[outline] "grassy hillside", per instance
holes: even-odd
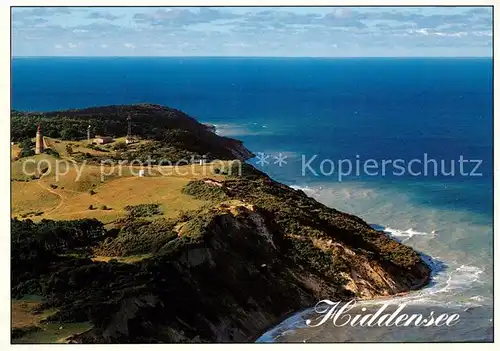
[[[109,166],[88,165],[59,162],[72,159],[67,155],[62,154],[65,159],[59,159],[49,155],[38,155],[13,161],[11,166],[12,178],[12,217],[30,218],[36,221],[43,219],[59,219],[96,218],[104,222],[110,222],[125,215],[125,206],[147,203],[160,203],[164,209],[164,216],[171,219],[183,211],[199,209],[207,201],[195,199],[182,193],[182,189],[190,180],[206,178],[223,179],[224,175],[211,173],[212,165],[214,169],[230,164],[230,162],[209,163],[203,166],[191,165],[152,167],[145,177],[137,177],[140,166],[116,168]],[[47,172],[43,174],[39,171],[44,168],[48,168]],[[57,145],[63,145],[67,142],[61,141]]]
[[[179,111],[155,105],[107,107],[39,114],[13,112],[13,139],[11,169],[12,208],[12,335],[15,343],[32,342],[162,342],[248,341],[294,311],[308,307],[323,298],[344,299],[386,296],[418,288],[428,281],[430,271],[415,251],[389,238],[385,233],[374,230],[360,218],[324,206],[302,192],[278,183],[253,167],[234,159],[246,159],[252,155],[237,141],[217,136],[193,119]],[[113,144],[95,147],[80,139],[89,119],[100,132],[121,133],[127,114],[134,114],[134,129],[140,131],[140,143],[123,145],[123,134],[116,135]],[[150,169],[139,163],[112,166],[102,160],[127,161],[152,156],[173,160],[201,153],[211,155],[205,165],[186,163],[180,166],[154,166]],[[45,139],[48,153],[32,156],[31,125],[39,122],[49,135]],[[139,169],[146,169],[146,176],[138,177]]]

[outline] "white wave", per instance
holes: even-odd
[[[419,254],[422,259],[431,269],[431,278],[429,284],[424,288],[401,297],[391,297],[387,300],[396,301],[402,300],[412,304],[421,304],[438,305],[449,304],[444,300],[449,300],[449,295],[455,295],[466,291],[483,283],[481,279],[484,270],[471,265],[458,264],[453,262],[446,262],[450,259],[448,257],[444,263],[439,257],[432,257],[420,252]],[[410,239],[415,238],[425,238],[425,240],[434,240],[438,238],[439,233],[434,225],[426,231],[418,230],[414,228],[404,229],[400,229],[374,224],[370,226],[376,230],[385,232],[397,241],[407,244]],[[292,185],[291,187],[295,189],[304,191],[308,195],[319,199],[326,190],[322,187],[315,187]],[[418,250],[418,245],[422,241],[415,241],[415,249]],[[377,299],[374,303],[378,301],[384,301]],[[366,191],[361,191],[362,195]],[[358,190],[365,190],[367,189],[356,189]],[[481,300],[475,300],[476,303]],[[368,301],[366,303],[372,303]]]
[[[404,193],[375,188],[358,183],[336,185],[324,184],[324,188],[315,184],[307,186],[303,183],[290,186],[298,191],[300,190],[331,207],[340,208],[346,212],[353,213],[374,223],[393,223],[390,227],[374,224],[370,225],[376,230],[383,231],[400,242],[432,255],[432,257],[419,252],[420,257],[431,268],[431,277],[428,285],[420,289],[401,296],[393,296],[381,299],[357,301],[361,305],[373,305],[387,303],[391,305],[406,304],[418,310],[434,309],[440,307],[469,312],[479,307],[490,308],[491,299],[487,294],[481,295],[483,285],[489,284],[487,263],[482,267],[481,258],[475,257],[473,252],[464,252],[447,250],[446,243],[449,241],[453,243],[467,233],[484,229],[471,226],[455,213],[439,209],[415,206]],[[308,314],[314,313],[310,309],[299,313],[267,333],[268,340],[272,342],[272,335],[275,342],[285,330],[303,328]]]
[[[451,299],[450,296],[457,295],[465,292],[473,287],[483,283],[480,278],[483,271],[477,267],[462,265],[454,269],[449,269],[445,263],[434,258],[425,255],[421,255],[422,259],[431,269],[431,276],[430,283],[422,289],[400,297],[392,297],[385,299],[371,301],[367,299],[366,304],[378,304],[390,301],[393,303],[405,303],[409,305],[419,305],[456,307],[473,307],[482,306],[478,303],[484,300],[481,296],[462,300]]]
[[[215,127],[215,134],[222,136],[226,136],[230,137],[239,136],[264,135],[268,135],[273,134],[268,130],[260,130],[255,127],[256,123],[250,124],[251,123],[239,124],[225,123],[221,124],[213,123],[205,123],[211,125]],[[261,126],[261,129],[267,128],[268,127]]]
[[[485,300],[485,298],[483,296],[479,295],[475,296],[474,296],[470,298],[470,300],[475,301],[481,302]]]
[[[450,301],[449,296],[465,292],[473,287],[483,283],[480,279],[481,275],[484,273],[482,269],[474,266],[462,265],[453,267],[445,262],[441,261],[439,257],[432,257],[419,252],[419,254],[422,260],[428,265],[431,270],[431,276],[429,284],[421,290],[414,292],[402,297],[390,298],[387,300],[403,302],[411,304],[442,305],[451,306],[475,305],[470,302]],[[411,228],[406,230],[400,230],[382,226],[372,225],[375,229],[384,231],[396,239],[404,242],[415,236],[422,236],[435,237],[435,233],[430,233],[417,231]],[[478,302],[481,300],[474,300]]]
[[[300,190],[312,197],[316,198],[316,200],[318,200],[317,197],[321,194],[324,189],[322,186],[311,188],[313,187],[306,186],[290,185],[291,188],[295,190]]]
[[[406,304],[412,306],[418,305],[426,308],[434,306],[453,308],[464,308],[466,312],[472,308],[481,306],[480,302],[484,301],[483,296],[474,296],[464,301],[450,301],[449,296],[457,294],[466,291],[475,283],[481,283],[480,278],[483,271],[477,267],[465,265],[462,265],[450,271],[447,270],[448,266],[437,257],[436,258],[420,253],[420,257],[431,268],[431,278],[428,286],[422,289],[403,296],[393,296],[386,298],[371,300],[359,300],[356,305],[370,306],[368,305],[379,305],[390,302],[391,305]],[[256,342],[260,343],[267,342],[276,342],[279,338],[295,332],[298,329],[302,329],[307,327],[306,321],[314,311],[314,307],[309,308],[293,315],[261,336]],[[410,229],[403,231],[395,229],[387,228],[392,233],[402,233],[402,235],[431,235],[424,232],[420,232]],[[301,189],[314,190],[310,188],[295,187]]]
[[[433,230],[431,233],[425,232],[417,231],[412,228],[405,230],[394,229],[389,227],[384,227],[382,230],[390,235],[395,238],[400,240],[401,242],[405,242],[417,235],[422,236],[436,237],[436,231]]]
[[[224,136],[236,136],[247,135],[251,133],[250,130],[247,129],[243,126],[232,124],[213,124],[215,128],[215,132],[217,135]]]
[[[303,187],[298,185],[290,185],[291,188],[295,190],[300,190],[306,192],[306,193],[309,192],[315,191],[314,189],[307,186]]]
[[[484,272],[480,268],[471,266],[462,265],[449,273],[444,286],[438,290],[432,293],[434,294],[446,292],[447,293],[455,293],[463,291],[469,288],[473,285],[479,285],[483,283],[480,279],[481,276]]]

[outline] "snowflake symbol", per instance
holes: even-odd
[[[275,159],[274,164],[278,164],[280,168],[281,167],[287,164],[286,158],[288,157],[286,156],[281,153],[279,153],[278,156],[273,156]]]
[[[269,159],[270,155],[266,155],[265,153],[259,152],[258,153],[256,157],[257,159],[256,163],[261,166],[266,166],[264,165],[269,164]]]

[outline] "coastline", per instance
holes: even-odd
[[[488,329],[488,313],[493,311],[493,166],[491,153],[493,133],[489,124],[492,121],[490,72],[472,63],[426,61],[405,66],[396,61],[379,66],[387,74],[381,75],[372,71],[373,62],[358,62],[355,71],[344,70],[332,61],[310,70],[291,70],[282,64],[285,77],[276,74],[282,70],[265,70],[263,80],[259,75],[243,77],[239,73],[248,67],[242,62],[238,69],[220,77],[207,65],[206,74],[192,75],[192,67],[187,64],[171,66],[179,75],[165,75],[161,70],[152,70],[138,62],[136,67],[144,75],[127,75],[125,69],[110,70],[110,75],[94,75],[90,64],[85,71],[63,62],[52,69],[47,67],[47,78],[32,73],[44,65],[13,67],[13,85],[16,89],[12,104],[21,110],[54,111],[110,103],[127,103],[137,98],[136,87],[145,87],[140,94],[144,100],[167,105],[173,102],[191,115],[213,120],[220,124],[206,127],[221,136],[240,138],[250,149],[276,155],[278,151],[317,154],[334,160],[349,156],[354,161],[354,153],[379,160],[395,158],[411,159],[416,153],[425,150],[435,158],[456,159],[463,152],[484,161],[481,171],[486,176],[479,178],[443,177],[435,178],[433,176],[404,179],[348,179],[336,185],[333,177],[323,179],[311,177],[304,184],[309,184],[311,192],[303,189],[306,194],[331,208],[362,217],[372,228],[388,233],[393,240],[414,248],[421,258],[432,259],[427,283],[416,284],[409,291],[358,299],[363,305],[408,302],[409,306],[442,306],[450,309],[476,305],[463,316],[478,321],[467,328],[435,331],[434,333],[411,330],[405,336],[391,335],[394,340],[442,341],[443,332],[452,341],[489,339],[494,333]],[[243,318],[246,312],[253,320],[261,317],[252,313],[253,306],[241,314],[235,311],[235,320],[244,321],[236,327],[252,337],[254,342],[289,318],[306,311],[317,300],[302,305],[304,309],[271,293],[275,285],[288,286],[270,279],[271,285],[255,285],[276,303],[290,310],[279,318],[268,318],[272,325],[254,338],[254,333],[245,331],[263,325],[249,323]],[[296,168],[301,155],[288,156],[288,166],[279,168],[271,164],[264,171],[288,183],[299,175]],[[300,342],[304,333],[305,339],[321,343],[330,340],[345,340],[339,335],[317,333],[309,328],[296,334]],[[239,279],[219,269],[209,273],[237,286]],[[78,86],[81,71],[95,77],[89,85]],[[13,182],[12,199],[20,194],[15,189],[30,183]],[[73,70],[77,77],[73,80],[64,79],[63,71]],[[260,300],[256,304],[261,310],[274,311],[273,304],[264,305]],[[238,256],[231,264],[252,264],[252,256],[247,261]],[[329,74],[336,73],[337,85],[331,87]],[[222,332],[229,330],[225,323],[214,323]],[[381,335],[370,335],[371,340],[391,340]],[[359,332],[350,341],[368,340]],[[236,82],[247,89],[233,89],[228,83]],[[352,75],[359,72],[359,84],[352,84]],[[233,155],[245,156],[236,143]],[[105,205],[120,210],[107,196]],[[199,331],[204,331],[205,326],[187,323]],[[182,78],[189,75],[192,79],[188,87]],[[210,290],[202,291],[200,298],[209,297]],[[94,211],[90,217],[112,212]],[[377,229],[371,223],[385,224],[385,228]],[[113,94],[115,84],[121,89],[119,95]],[[86,212],[88,204],[73,210]],[[218,317],[230,314],[218,308]],[[279,340],[295,339],[293,335],[280,337]],[[194,95],[204,103],[192,103]],[[223,291],[214,285],[212,289],[219,294]],[[282,79],[293,75],[293,83]],[[315,182],[326,186],[319,191]],[[251,289],[241,289],[252,296]],[[168,309],[158,312],[168,316]],[[342,334],[341,330],[324,331]],[[157,296],[168,295],[160,290]],[[333,300],[333,294],[323,294]],[[169,297],[176,305],[179,300]],[[290,291],[296,287],[292,280]],[[184,276],[192,275],[189,269]],[[31,74],[35,80],[26,79]],[[77,298],[66,301],[79,302]]]
[[[281,322],[276,323],[271,327],[262,332],[250,339],[255,343],[274,343],[274,340],[267,341],[263,340],[259,341],[259,339],[264,338],[268,333],[271,334],[278,328],[283,325],[283,329],[294,331],[300,329],[307,328],[307,326],[291,328],[290,322],[287,322],[291,319],[301,319],[305,320],[305,318],[301,318],[314,310],[314,306],[309,306],[295,312],[291,312],[285,315],[281,318]],[[370,298],[354,298],[353,300],[357,302],[374,302],[382,300],[389,300],[394,298],[403,297],[407,296],[413,292],[422,290],[426,288],[430,283],[432,279],[432,271],[428,278],[420,284],[416,285],[412,287],[407,291],[402,292],[386,296],[381,295]],[[343,302],[348,302],[346,301],[340,301]]]
[[[186,243],[180,245],[177,252],[168,258],[181,264],[180,268],[174,265],[172,269],[179,272],[180,276],[187,274],[192,276],[192,285],[185,287],[185,292],[195,289],[201,291],[207,287],[201,276],[202,271],[196,272],[196,268],[203,264],[225,282],[243,274],[254,275],[257,270],[261,272],[255,287],[268,294],[272,301],[259,302],[260,292],[243,289],[240,298],[255,300],[256,314],[250,313],[247,306],[234,315],[218,314],[222,322],[212,322],[215,330],[207,331],[206,339],[214,341],[255,340],[287,319],[301,313],[314,302],[323,299],[353,295],[379,298],[401,296],[426,285],[431,277],[430,267],[419,259],[415,250],[397,241],[385,232],[373,229],[361,218],[319,202],[302,191],[277,181],[249,164],[245,171],[239,178],[223,180],[221,186],[227,189],[229,198],[239,201],[239,205],[232,205],[221,213],[220,204],[215,207],[217,211],[209,217],[207,231],[210,235],[199,237],[204,250]],[[244,160],[250,158],[254,154],[245,148],[240,140],[221,138],[221,143]],[[222,262],[233,263],[240,259],[246,264],[235,271],[217,268]],[[342,261],[350,260],[349,266],[337,267],[334,261],[324,261],[324,253],[332,259],[340,255]],[[285,300],[293,296],[288,290],[300,289],[300,299],[291,304]],[[249,250],[259,252],[260,257],[244,260]],[[227,258],[220,248],[224,246],[235,253]],[[111,326],[115,335],[119,335],[119,323]],[[266,288],[271,280],[280,286],[273,289]],[[154,292],[160,304],[162,288]],[[348,274],[347,283],[337,279],[344,274]],[[220,301],[212,301],[215,312],[220,306]],[[303,242],[310,243],[311,247],[293,246]],[[274,268],[265,268],[266,274],[261,270],[271,261]],[[288,275],[277,283],[276,278],[284,274]],[[228,322],[239,324],[231,326],[224,325]],[[263,241],[254,239],[260,236],[265,237]],[[193,317],[187,313],[181,319]],[[130,302],[141,301],[139,296]],[[180,331],[185,327],[175,326]],[[387,292],[398,291],[395,295]],[[252,335],[249,340],[245,333]],[[248,231],[241,233],[242,227]],[[369,298],[357,298],[364,301]],[[217,228],[224,228],[223,233]]]
[[[390,301],[392,299],[409,296],[411,293],[423,290],[430,285],[433,278],[440,270],[433,263],[433,259],[432,257],[421,252],[417,251],[418,254],[425,264],[429,267],[430,271],[426,278],[420,282],[410,287],[405,291],[389,295],[380,295],[372,297],[360,297],[352,299],[357,302],[364,302],[368,303],[386,300]],[[282,317],[280,322],[276,323],[272,326],[252,339],[256,343],[273,343],[275,340],[259,340],[266,336],[266,334],[272,334],[280,327],[284,329],[293,331],[299,329],[307,328],[307,325],[299,326],[292,326],[293,321],[289,320],[301,319],[305,321],[303,317],[310,313],[314,310],[314,306],[304,307],[298,311],[287,313]],[[308,186],[302,186],[285,184],[286,186],[293,189],[302,191],[311,190]],[[401,240],[393,235],[389,232],[382,229],[373,228],[376,230],[382,231],[392,239],[401,243]],[[347,302],[350,300],[344,300],[343,302]],[[326,300],[329,297],[325,297]]]

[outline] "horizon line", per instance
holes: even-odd
[[[288,59],[299,58],[323,58],[334,59],[357,58],[435,58],[487,58],[492,59],[494,55],[460,56],[406,56],[264,56],[256,55],[246,56],[226,55],[228,56],[220,55],[171,55],[167,56],[153,55],[110,55],[100,56],[96,55],[88,56],[50,55],[17,55],[15,56],[11,56],[11,59],[26,58],[284,58]]]

